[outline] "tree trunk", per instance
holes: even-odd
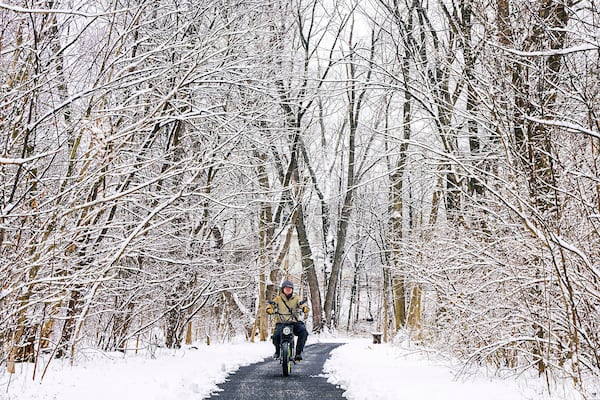
[[[420,284],[415,284],[412,289],[407,322],[407,326],[412,335],[415,340],[422,340],[421,311],[421,304],[422,292]]]
[[[389,294],[392,288],[390,286],[391,277],[390,276],[390,267],[386,265],[383,268],[383,289],[382,293],[383,297],[383,314],[381,324],[381,328],[383,332],[383,342],[388,342],[389,338]]]
[[[190,322],[188,322],[186,331],[185,342],[186,345],[191,345],[193,341],[193,328],[191,320]]]
[[[69,345],[73,347],[75,343],[71,343],[74,337],[77,313],[79,304],[80,290],[76,289],[71,291],[70,297],[68,302],[66,314],[61,336],[57,346],[56,357],[61,358],[68,355]]]
[[[362,102],[366,93],[366,88],[359,93],[356,87],[356,65],[353,61],[355,54],[352,45],[352,33],[351,31],[350,44],[349,83],[348,96],[349,100],[348,107],[348,124],[349,128],[348,137],[348,159],[346,172],[347,178],[345,193],[339,220],[336,240],[336,244],[330,277],[328,282],[324,309],[325,315],[325,323],[332,328],[333,316],[335,310],[335,319],[339,321],[339,311],[335,309],[335,300],[341,276],[343,263],[343,258],[348,227],[352,211],[356,180],[355,173],[356,134],[358,126]],[[372,35],[371,56],[372,61],[374,50],[374,34]],[[371,69],[367,73],[366,82],[370,80]]]
[[[403,120],[403,136],[399,147],[398,156],[394,168],[390,173],[391,183],[390,187],[391,193],[391,215],[389,223],[390,229],[390,236],[391,261],[395,267],[391,276],[394,310],[395,331],[400,329],[406,324],[406,298],[404,285],[405,277],[399,261],[400,253],[400,246],[404,233],[404,183],[409,143],[412,132],[412,103],[413,99],[410,82],[411,63],[414,62],[414,55],[407,45],[408,41],[406,39],[402,56],[403,102],[402,116]],[[402,21],[400,11],[396,8],[394,13],[396,25],[408,35],[412,35],[414,25],[413,14],[414,3],[406,13],[406,21]],[[386,108],[386,131],[388,127],[388,118],[389,108]]]
[[[298,203],[297,217],[295,226],[298,237],[302,259],[302,264],[303,270],[306,274],[307,279],[309,286],[313,318],[313,332],[318,333],[322,331],[323,325],[322,319],[321,296],[318,279],[315,268],[304,221],[304,211],[301,203]]]
[[[400,330],[401,328],[405,326],[406,320],[406,308],[405,285],[404,278],[399,275],[395,275],[392,279],[394,298],[394,305],[395,327],[396,331]]]
[[[256,312],[256,324],[258,327],[260,341],[266,341],[269,335],[268,328],[268,318],[266,314],[266,301],[272,297],[268,292],[267,287],[267,269],[270,264],[269,259],[274,232],[273,225],[274,225],[272,209],[270,203],[266,202],[261,205],[258,230],[259,248],[259,293],[258,306]],[[257,167],[258,173],[258,179],[261,190],[267,192],[271,190],[270,183],[265,166],[267,159],[266,153],[255,150],[253,155],[258,161]],[[254,342],[254,333],[251,339]]]
[[[351,329],[353,312],[353,306],[357,306],[358,293],[359,289],[359,277],[360,269],[359,265],[358,260],[355,260],[355,267],[350,296],[350,302],[348,308],[348,315],[346,329],[348,333]]]
[[[475,118],[477,105],[477,94],[475,86],[475,56],[474,56],[471,42],[472,38],[472,2],[469,0],[463,0],[460,5],[462,17],[460,25],[462,34],[465,75],[467,90],[467,101],[466,106],[467,116],[467,128],[469,136],[469,147],[471,156],[475,158],[475,163],[480,162],[481,152],[481,145],[478,130],[477,122]],[[481,196],[485,189],[479,177],[473,175],[468,178],[468,187],[470,196],[476,194]]]

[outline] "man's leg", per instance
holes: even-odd
[[[308,333],[305,327],[304,323],[299,322],[294,325],[294,334],[298,337],[296,347],[296,360],[302,360],[301,354],[303,351],[308,335]]]
[[[279,355],[280,349],[280,343],[283,326],[283,324],[278,323],[275,327],[272,337],[272,341],[275,347],[275,352],[274,357],[275,359],[279,358],[280,354]]]

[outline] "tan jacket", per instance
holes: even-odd
[[[275,323],[290,322],[295,322],[299,321],[300,312],[302,311],[306,314],[310,311],[306,304],[300,305],[301,299],[293,293],[289,299],[283,294],[279,294],[272,300],[277,305],[267,304],[266,311],[269,314],[273,314],[277,309],[280,314],[275,314]]]

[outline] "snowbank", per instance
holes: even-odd
[[[459,365],[454,365],[447,359],[437,354],[413,347],[384,344],[373,345],[367,339],[351,342],[334,350],[324,369],[330,383],[338,385],[345,390],[344,395],[351,400],[387,400],[408,399],[437,400],[582,400],[581,396],[571,389],[565,387],[549,395],[543,380],[533,377],[508,378],[504,379],[486,376],[483,372],[464,374]]]

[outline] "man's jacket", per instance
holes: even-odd
[[[292,322],[297,322],[299,321],[298,317],[301,310],[306,314],[310,311],[306,305],[300,305],[301,299],[293,293],[289,299],[285,294],[278,294],[272,301],[277,305],[267,304],[266,311],[269,314],[273,314],[276,308],[278,310],[280,315],[275,314],[275,323]]]

